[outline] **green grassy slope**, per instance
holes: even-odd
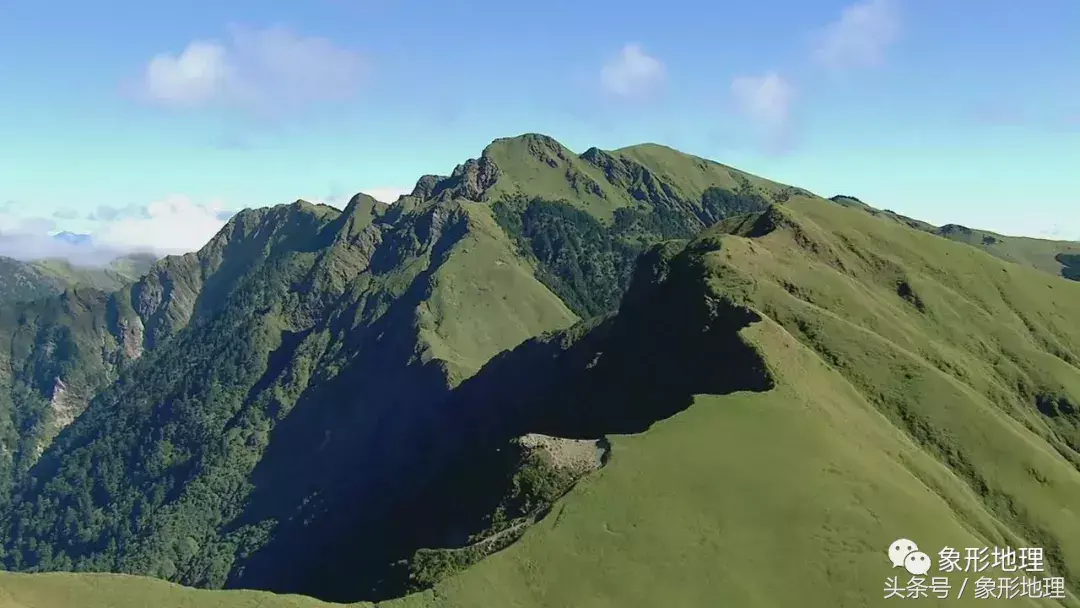
[[[434,277],[431,295],[421,306],[420,336],[430,347],[430,356],[447,362],[451,368],[450,379],[453,385],[472,375],[500,350],[517,344],[541,332],[571,325],[577,318],[558,297],[537,281],[532,268],[522,262],[494,219],[488,206],[464,203],[463,208],[470,227],[468,234],[451,252]]]
[[[339,605],[326,603],[300,596],[277,595],[258,591],[211,591],[192,589],[154,579],[124,575],[106,574],[80,574],[53,573],[34,575],[0,573],[0,608],[65,608],[69,607],[104,608],[146,608],[150,607],[173,608],[328,608]],[[354,604],[354,608],[369,608],[371,604]]]
[[[954,225],[948,225],[937,229],[937,233],[948,238],[969,244],[988,252],[996,257],[1071,279],[1080,279],[1080,265],[1076,261],[1080,255],[1080,243],[1067,241],[1058,241],[1010,236]]]
[[[37,272],[27,263],[11,258],[0,256],[0,303],[10,303],[28,301],[55,294],[56,292],[55,284]]]
[[[1080,280],[1080,242],[1058,241],[1024,237],[1008,236],[955,224],[951,224],[939,227],[886,210],[876,209],[853,197],[840,195],[830,199],[841,205],[857,208],[877,216],[888,218],[903,224],[981,249],[998,258],[1074,280]]]
[[[883,584],[890,571],[882,551],[895,537],[911,537],[924,546],[1045,546],[1052,571],[1067,578],[1074,594],[1080,589],[1080,516],[1067,506],[1080,501],[1076,400],[1080,393],[1074,355],[1080,345],[1080,324],[1073,322],[1080,286],[996,260],[981,252],[825,203],[806,203],[741,229],[754,238],[715,235],[699,238],[677,262],[705,270],[713,297],[744,303],[763,317],[740,334],[764,359],[776,384],[770,391],[696,396],[688,409],[641,435],[615,438],[611,463],[593,478],[582,483],[516,545],[402,605],[461,606],[552,606],[761,605],[861,606],[883,604]],[[716,375],[746,373],[730,360],[714,360]],[[1039,411],[1048,394],[1065,407]]]

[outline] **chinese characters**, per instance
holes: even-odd
[[[1062,599],[1066,597],[1065,578],[1049,576],[1045,569],[1043,548],[971,547],[962,549],[945,547],[938,552],[936,573],[930,574],[934,560],[920,551],[915,543],[906,539],[900,539],[891,544],[887,552],[893,568],[903,567],[911,577],[888,576],[884,588],[884,599],[912,599],[933,598],[942,599],[972,597],[976,599],[1008,599],[1021,598],[1044,599]]]

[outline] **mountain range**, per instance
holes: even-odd
[[[359,193],[341,210],[304,201],[238,213],[201,251],[158,260],[136,279],[113,287],[78,284],[54,295],[0,305],[0,561],[0,606],[320,606],[324,601],[393,607],[539,606],[878,606],[891,568],[885,550],[899,536],[933,547],[1044,547],[1047,573],[1066,581],[1062,600],[1025,599],[1031,605],[1080,606],[1080,365],[1080,282],[1080,245],[1007,237],[956,226],[935,227],[842,195],[829,199],[655,144],[574,153],[546,135],[530,134],[496,141],[445,176],[429,175],[391,206]],[[924,603],[974,604],[971,597]]]
[[[128,254],[117,256],[104,265],[81,265],[63,258],[45,258],[26,261],[0,255],[0,304],[11,304],[55,296],[76,285],[83,285],[106,291],[112,291],[136,280],[149,270],[152,265],[158,258],[151,254]]]
[[[987,231],[974,229],[958,224],[948,224],[940,227],[886,210],[877,210],[853,196],[837,195],[829,199],[842,205],[860,208],[869,213],[904,223],[910,227],[977,247],[996,257],[1041,270],[1073,280],[1080,280],[1080,243],[1069,241],[1056,241],[1024,237],[1007,236]]]

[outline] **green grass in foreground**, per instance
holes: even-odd
[[[24,574],[0,573],[0,608],[64,608],[68,607],[91,608],[314,608],[337,606],[305,597],[280,595],[256,591],[212,591],[192,589],[155,579],[123,575],[52,573],[28,575]],[[362,608],[370,604],[354,604],[358,608]]]

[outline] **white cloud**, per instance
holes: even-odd
[[[875,67],[882,64],[886,48],[896,41],[900,34],[901,24],[897,0],[865,0],[844,8],[839,19],[826,27],[820,34],[814,53],[815,59],[831,70],[841,71],[854,68]]]
[[[1051,208],[1040,210],[1029,209],[1023,214],[996,214],[979,220],[982,224],[975,223],[966,225],[993,231],[1008,235],[1025,236],[1042,239],[1055,240],[1080,241],[1080,214],[1068,210]]]
[[[153,58],[146,67],[142,85],[143,92],[150,101],[173,107],[228,106],[263,112],[272,112],[319,101],[347,98],[354,93],[364,74],[366,65],[362,57],[354,51],[338,47],[325,38],[299,36],[284,28],[251,29],[242,27],[232,27],[227,41],[193,41],[179,54],[164,53]]]
[[[381,202],[388,203],[393,203],[401,196],[411,193],[413,189],[412,187],[405,187],[388,186],[384,187],[377,187],[362,189],[361,191]]]
[[[69,220],[78,219],[82,216],[78,210],[70,208],[62,208],[53,212],[52,217],[62,220]]]
[[[8,257],[25,261],[45,259],[65,259],[76,265],[87,266],[97,266],[106,264],[117,257],[120,253],[99,248],[90,243],[84,244],[70,243],[46,233],[6,232],[0,235],[0,256]]]
[[[150,98],[168,105],[191,106],[202,104],[228,94],[231,79],[226,48],[219,44],[194,40],[180,55],[162,54],[154,57],[146,67],[145,78],[145,91]]]
[[[119,253],[98,247],[91,242],[77,242],[56,237],[53,233],[58,232],[57,222],[50,218],[20,215],[14,205],[7,205],[0,209],[0,255],[21,260],[35,260],[49,258],[62,258],[79,265],[103,265],[115,258]]]
[[[92,231],[94,241],[104,246],[122,250],[149,250],[161,253],[181,253],[199,250],[226,224],[226,214],[219,203],[199,204],[182,195],[172,195],[147,206],[138,213],[121,215],[101,224]]]
[[[602,67],[600,74],[601,85],[608,92],[621,97],[634,97],[647,94],[662,87],[666,79],[666,69],[662,61],[645,53],[639,44],[628,44],[623,47],[618,55]]]
[[[378,201],[383,203],[390,204],[396,202],[400,196],[408,194],[412,192],[413,187],[383,186],[368,188],[361,188],[360,193],[366,194]],[[316,204],[323,204],[331,206],[338,209],[344,209],[353,197],[339,194],[331,194],[331,195],[320,197],[306,197],[303,199]]]
[[[0,209],[0,235],[38,235],[45,234],[56,228],[56,222],[52,219],[41,217],[23,215],[15,204],[11,203]]]
[[[787,125],[794,96],[794,89],[785,79],[775,72],[771,72],[758,76],[740,76],[733,79],[731,86],[731,92],[739,112],[760,126],[772,132],[781,130]]]
[[[1064,240],[1080,242],[1080,230],[1076,224],[1069,226],[1064,226],[1060,224],[1053,224],[1051,227],[1042,229],[1035,233],[1036,238],[1042,238],[1052,240]]]

